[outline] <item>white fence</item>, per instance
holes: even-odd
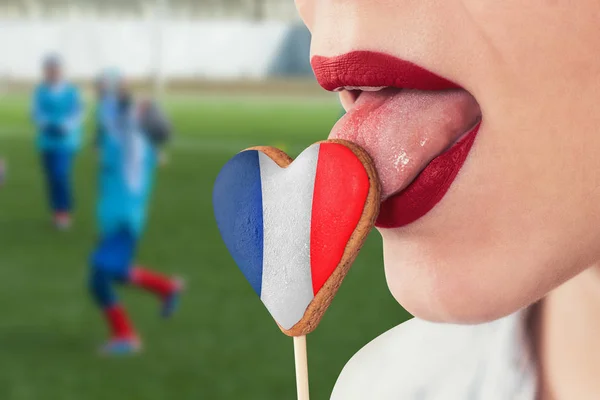
[[[82,79],[89,79],[97,75],[98,71],[107,67],[119,67],[128,77],[144,79],[161,75],[168,78],[185,79],[207,78],[218,79],[260,78],[265,76],[291,25],[284,22],[270,22],[258,23],[239,21],[166,20],[80,19],[50,20],[14,19],[0,19],[0,79],[17,81],[36,79],[39,75],[40,63],[44,55],[50,52],[59,52],[65,59],[70,76]]]

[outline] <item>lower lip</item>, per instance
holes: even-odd
[[[399,228],[412,223],[424,216],[436,206],[444,197],[460,171],[468,156],[481,126],[481,122],[460,141],[447,151],[431,161],[428,165],[406,189],[384,201],[381,206],[381,210],[375,225],[380,228]]]

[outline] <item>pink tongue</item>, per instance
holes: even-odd
[[[465,90],[456,90],[440,92],[431,92],[412,90],[387,89],[377,92],[362,92],[355,105],[335,126],[330,135],[330,139],[345,139],[356,143],[363,147],[373,158],[382,183],[384,200],[409,185],[429,162],[446,150],[477,124],[481,115],[479,106],[474,98]]]

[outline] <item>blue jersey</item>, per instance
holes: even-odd
[[[116,99],[107,97],[100,101],[98,108],[98,126],[99,130],[98,143],[100,154],[99,202],[97,211],[101,233],[104,237],[126,229],[138,238],[142,234],[146,221],[148,204],[152,189],[157,162],[157,156],[155,148],[139,128],[135,115],[120,116]]]
[[[39,149],[43,151],[54,150],[63,150],[74,151],[78,149],[81,141],[83,108],[80,93],[76,86],[65,82],[52,85],[47,83],[40,84],[35,91],[33,101],[33,118],[37,131],[37,144]]]
[[[96,136],[94,142],[97,147],[101,148],[105,135],[109,130],[113,131],[116,130],[116,126],[118,115],[117,97],[113,95],[105,95],[99,99],[96,110],[95,120],[96,128]]]

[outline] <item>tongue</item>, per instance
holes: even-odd
[[[409,185],[429,162],[449,148],[478,123],[481,112],[476,100],[467,92],[463,90],[433,92],[393,89],[389,88],[376,92],[362,92],[352,109],[336,124],[331,133],[330,139],[346,139],[363,147],[373,157],[382,185],[383,200],[399,192]]]

